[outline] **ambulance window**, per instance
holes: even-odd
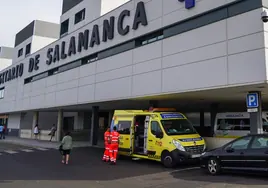
[[[218,119],[217,124],[218,126],[218,130],[235,130],[233,131],[238,130],[236,131],[243,130],[250,130],[250,120],[245,118],[237,118],[235,119]]]
[[[154,135],[156,135],[156,133],[162,133],[161,127],[160,126],[158,122],[156,121],[152,121],[151,124],[151,133]]]
[[[119,121],[118,124],[118,132],[121,134],[130,134],[131,123],[133,122],[129,121]]]

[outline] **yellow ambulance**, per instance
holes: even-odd
[[[111,130],[115,125],[120,134],[119,145],[119,155],[121,155],[158,161],[163,163],[162,164],[166,167],[170,168],[179,163],[189,159],[198,159],[206,149],[205,141],[197,132],[192,125],[184,115],[171,108],[156,108],[148,110],[115,110],[111,126]]]

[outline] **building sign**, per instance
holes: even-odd
[[[123,10],[118,16],[117,23],[115,23],[115,16],[111,16],[109,19],[105,19],[103,22],[102,36],[100,33],[100,25],[93,25],[91,32],[86,28],[83,32],[79,32],[78,35],[72,36],[68,39],[70,44],[66,45],[66,41],[63,40],[61,43],[49,48],[46,53],[46,59],[44,63],[50,65],[59,61],[67,58],[78,53],[88,49],[100,45],[101,42],[106,42],[109,40],[113,40],[114,38],[115,28],[119,34],[119,35],[124,36],[128,34],[131,29],[136,31],[139,27],[139,25],[146,26],[148,25],[148,22],[144,2],[138,2],[136,8],[133,23],[129,25],[124,22],[126,18],[130,16],[130,10]],[[21,63],[1,73],[0,74],[0,84],[7,82],[22,76],[24,69],[24,65],[25,64]],[[41,54],[37,54],[33,57],[29,58],[28,71],[29,72],[37,71],[39,69],[40,55]]]
[[[180,2],[184,2],[185,3],[185,7],[186,9],[190,9],[194,7],[195,7],[196,0],[177,0]]]
[[[21,63],[17,65],[12,67],[1,73],[0,74],[0,84],[2,84],[6,82],[10,81],[22,76],[23,75],[24,65],[25,64]]]
[[[130,10],[124,10],[119,14],[118,19],[116,24],[115,21],[115,16],[111,16],[108,21],[106,18],[103,22],[102,37],[100,34],[100,25],[93,25],[91,32],[87,29],[80,33],[76,36],[71,36],[69,40],[69,44],[70,45],[66,46],[66,41],[62,41],[60,44],[56,44],[53,48],[48,48],[46,55],[46,65],[50,65],[61,60],[63,60],[84,50],[88,50],[89,48],[93,48],[98,45],[102,42],[106,42],[109,40],[113,40],[115,28],[116,28],[118,33],[122,36],[127,35],[130,31],[130,29],[137,30],[140,24],[144,26],[148,25],[147,17],[145,9],[144,2],[139,2],[136,7],[134,18],[132,25],[126,25],[124,22],[125,18],[130,16]],[[38,54],[29,60],[29,68],[28,72],[32,72],[34,70],[38,70],[38,66],[39,60],[40,55]]]

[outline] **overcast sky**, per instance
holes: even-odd
[[[62,0],[0,0],[0,27],[1,25],[0,32],[0,46],[7,46],[14,47],[15,36],[17,32],[18,32],[34,20],[42,20],[56,23],[60,23],[60,19],[62,4]]]

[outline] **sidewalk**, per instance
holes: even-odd
[[[59,148],[60,142],[52,142],[40,140],[27,139],[16,137],[7,136],[6,139],[2,140],[0,140],[0,142],[4,142],[13,144],[25,146],[32,147],[39,147],[44,148],[57,149]],[[91,146],[89,142],[75,141],[73,143],[73,147],[77,148],[78,147],[89,147]]]

